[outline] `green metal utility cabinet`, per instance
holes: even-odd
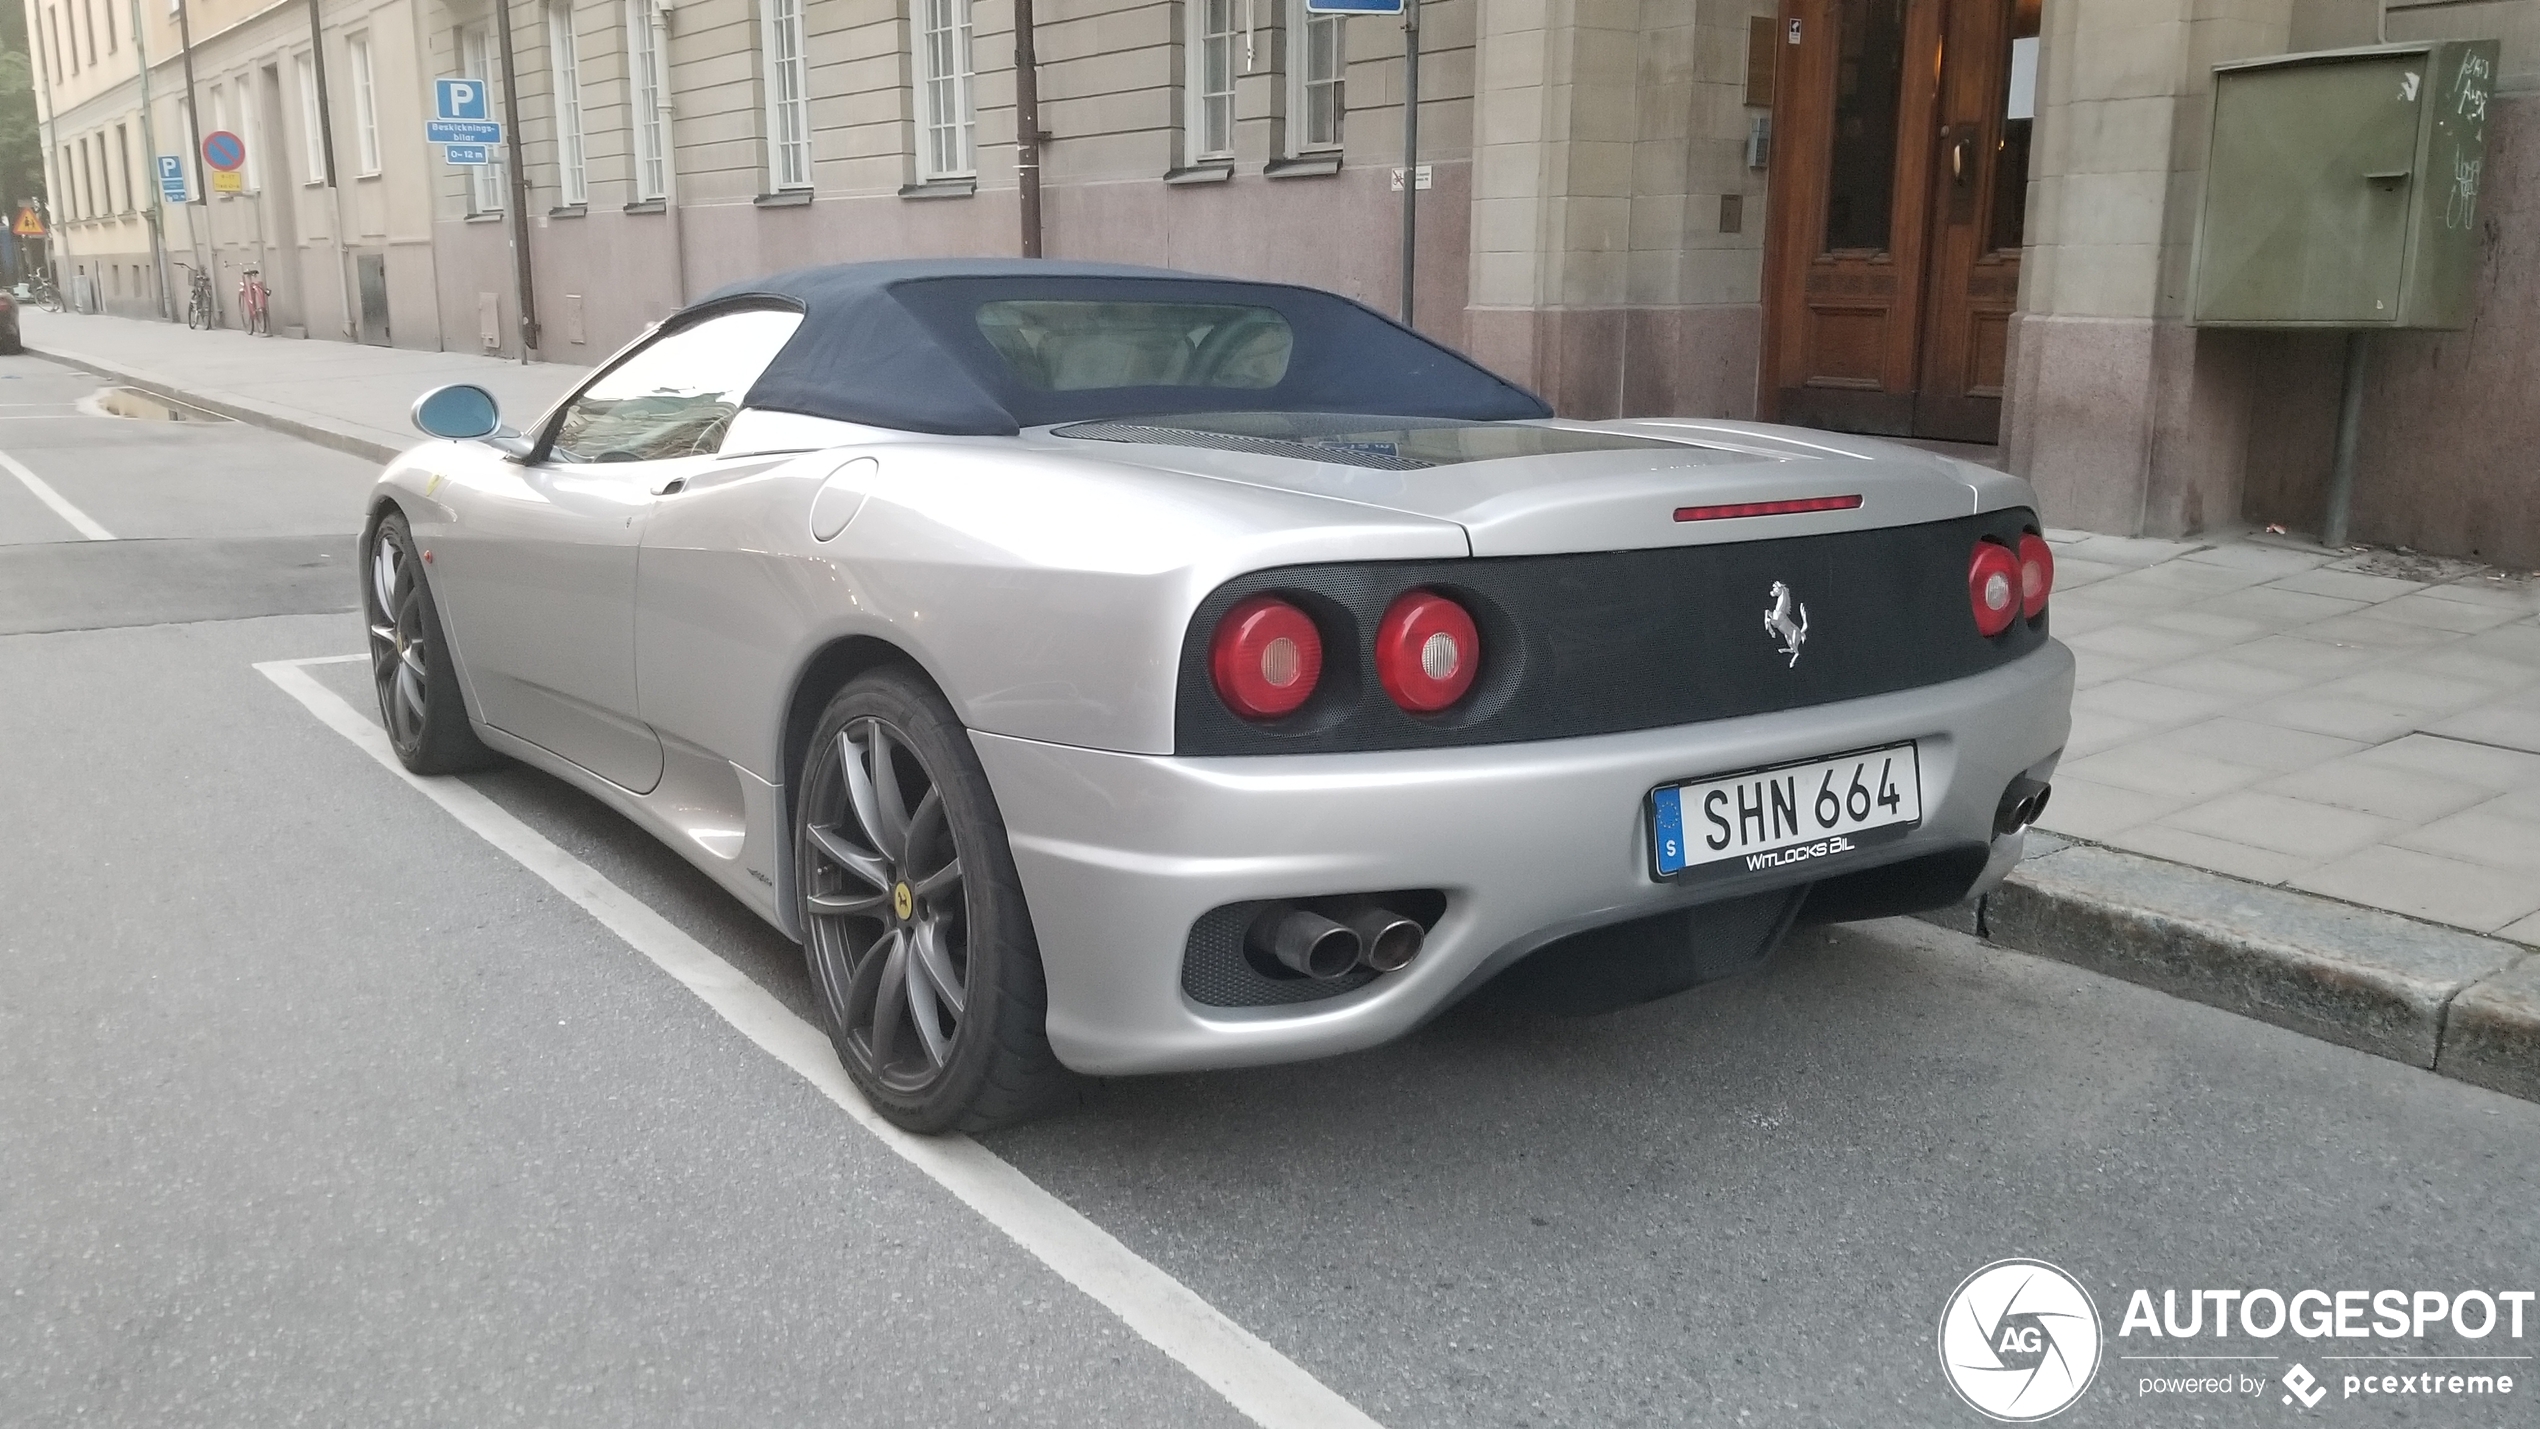
[[[2205,193],[2196,237],[2189,317],[2198,326],[2458,329],[2467,325],[2481,238],[2477,212],[2499,44],[2482,40],[2396,44],[2234,62],[2215,66]]]

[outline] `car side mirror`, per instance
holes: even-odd
[[[524,437],[501,426],[498,402],[487,390],[471,384],[455,384],[434,389],[417,399],[410,412],[411,423],[427,435],[448,440],[482,440],[514,457],[525,455],[532,447]]]
[[[465,383],[436,388],[417,399],[410,412],[411,423],[427,435],[450,440],[474,440],[494,434],[500,427],[499,407],[494,396],[479,387]]]

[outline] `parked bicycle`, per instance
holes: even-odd
[[[28,301],[56,313],[67,312],[67,302],[54,282],[48,267],[33,268],[27,280]]]
[[[258,266],[248,266],[243,271],[238,290],[238,296],[242,325],[245,331],[253,335],[269,335],[269,291],[263,281]]]
[[[208,330],[218,325],[218,315],[211,277],[208,271],[180,261],[177,265],[188,272],[189,292],[186,320],[188,327]]]

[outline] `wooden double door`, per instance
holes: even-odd
[[[1775,42],[1773,197],[1767,232],[1762,404],[1768,419],[1847,431],[1981,443],[1997,442],[2009,322],[2017,300],[2041,0],[1783,0]]]

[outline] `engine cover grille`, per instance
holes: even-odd
[[[1974,628],[1965,576],[1974,543],[1986,535],[2014,545],[2036,518],[2015,509],[1938,522],[1751,542],[1561,555],[1291,566],[1252,573],[1226,583],[1201,602],[1186,633],[1177,680],[1176,752],[1190,756],[1415,749],[1579,736],[1663,727],[1809,706],[1960,679],[1998,667],[2040,648],[2048,638],[2045,614],[1988,640]],[[1235,602],[1273,591],[1308,609],[1325,639],[1322,685],[1295,714],[1259,723],[1234,716],[1217,697],[1207,671],[1209,635]],[[1459,704],[1432,715],[1411,715],[1383,695],[1373,664],[1372,634],[1389,602],[1416,586],[1442,591],[1467,606],[1480,628],[1481,674]],[[1794,662],[1786,633],[1769,625],[1776,584],[1791,591],[1788,622],[1807,621]]]

